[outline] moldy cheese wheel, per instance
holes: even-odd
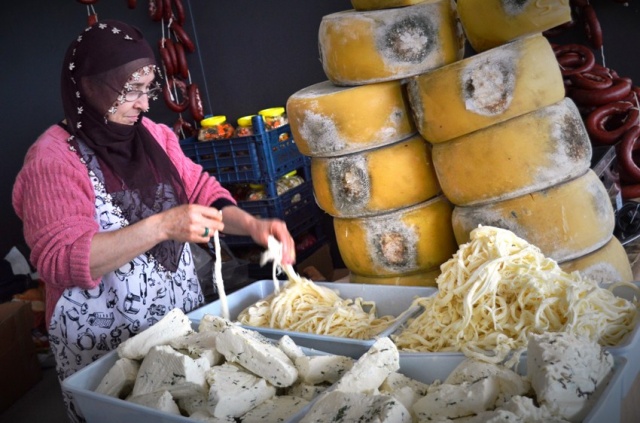
[[[448,142],[435,144],[432,151],[434,166],[444,194],[453,204],[460,206],[476,205],[508,199],[541,190],[584,174],[590,168],[592,152],[591,142],[578,109],[570,98],[566,98],[557,103],[457,138]]]
[[[605,245],[611,239],[615,225],[613,208],[605,187],[593,170],[588,170],[585,174],[577,178],[550,188],[503,201],[495,202],[479,206],[455,207],[452,216],[453,229],[458,243],[463,244],[469,242],[469,233],[479,225],[493,226],[507,229],[539,248],[544,255],[559,262],[570,260],[590,253]]]
[[[613,283],[633,281],[633,272],[625,249],[616,237],[612,237],[606,245],[591,253],[575,259],[559,263],[560,267],[566,272],[578,271],[584,277],[594,280],[604,287]]]
[[[335,85],[361,85],[391,80],[398,80],[409,76],[416,75],[461,59],[464,54],[464,37],[458,23],[454,2],[448,0],[428,0],[415,5],[400,8],[366,11],[348,10],[327,15],[322,18],[319,29],[319,45],[321,60],[325,74]]]
[[[450,258],[457,248],[451,224],[452,205],[441,195],[424,202],[407,208],[373,216],[358,218],[334,218],[333,221],[337,244],[342,258],[347,268],[352,272],[362,276],[385,277],[403,276],[432,270]]]
[[[431,143],[440,143],[560,101],[565,97],[564,83],[555,55],[547,39],[539,34],[526,37],[409,79],[407,85],[409,99],[418,131]]]
[[[457,5],[462,25],[469,43],[476,52],[481,52],[505,43],[521,36],[542,32],[572,20],[569,0],[458,0]]]
[[[391,8],[408,6],[423,2],[424,0],[351,0],[351,3],[354,9],[359,11],[366,10],[371,10],[386,9]]]
[[[405,139],[416,132],[404,87],[399,81],[391,81],[352,87],[338,87],[327,80],[300,90],[290,96],[287,102],[287,113],[293,137],[300,152],[308,156],[330,157],[360,151]]]
[[[382,285],[413,286],[418,286],[437,287],[436,279],[441,274],[440,266],[434,267],[434,269],[408,275],[400,275],[388,277],[379,277],[359,275],[351,272],[349,276],[349,282],[354,283]]]
[[[333,217],[359,217],[376,214],[417,204],[435,196],[441,191],[431,159],[430,145],[418,134],[408,139],[386,146],[344,156],[327,158],[311,158],[311,170],[314,192],[318,206]]]

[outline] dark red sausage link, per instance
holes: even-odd
[[[178,59],[174,41],[173,40],[169,38],[165,38],[165,46],[171,58],[172,62],[174,66],[174,73],[178,73],[179,69],[178,68]]]
[[[585,122],[587,130],[593,141],[602,144],[610,145],[614,144],[633,126],[638,124],[639,113],[638,109],[633,103],[625,101],[617,101],[599,107],[589,114]]]
[[[640,198],[640,184],[632,184],[628,185],[622,185],[621,188],[621,194],[623,199],[625,200],[629,200],[633,199]]]
[[[173,126],[173,130],[178,138],[185,138],[197,135],[197,131],[192,124],[185,120],[180,115]]]
[[[179,73],[184,79],[188,78],[189,74],[188,65],[184,48],[181,42],[174,42],[173,46],[176,56],[176,73]]]
[[[623,136],[616,149],[616,155],[621,174],[624,173],[627,178],[636,183],[640,183],[640,168],[635,162],[633,156],[633,151],[640,149],[640,143],[638,142],[640,137],[640,126],[637,125],[630,128]]]
[[[163,95],[166,105],[173,111],[179,113],[184,112],[188,108],[190,104],[186,82],[174,77],[172,77],[167,79],[167,86],[163,91]],[[175,98],[176,93],[174,87],[178,88],[179,95],[181,95],[182,99]]]
[[[195,50],[195,46],[186,32],[182,26],[175,21],[173,21],[170,26],[171,30],[173,30],[178,40],[183,43],[183,45],[189,53],[193,53]]]
[[[162,0],[149,0],[149,1],[148,9],[149,15],[153,21],[159,21],[162,19],[163,13]]]
[[[197,122],[201,121],[204,117],[203,107],[200,94],[198,87],[195,83],[191,83],[188,89],[188,93],[190,101],[190,106],[189,104],[190,111],[192,115]]]
[[[631,90],[632,81],[628,78],[618,78],[613,80],[613,82],[611,86],[605,89],[596,90],[592,89],[572,88],[567,89],[567,96],[574,100],[575,103],[581,106],[600,106],[609,103],[621,100],[627,96]]]
[[[172,1],[175,8],[175,13],[176,11],[175,18],[176,20],[180,26],[184,26],[185,18],[185,12],[182,0],[174,0]]]
[[[613,79],[607,69],[600,69],[594,66],[591,70],[576,74],[570,76],[571,85],[577,88],[592,89],[605,89],[609,87],[613,84]]]
[[[87,5],[91,5],[96,3],[99,1],[97,0],[77,0],[79,3]]]
[[[600,49],[603,45],[603,36],[601,26],[598,19],[594,7],[588,4],[582,8],[582,12],[584,21],[584,27],[586,36],[591,46],[595,49]]]
[[[591,70],[595,63],[595,57],[592,51],[586,46],[578,44],[569,44],[565,45],[561,45],[553,50],[561,67],[562,76],[568,76]]]
[[[158,0],[163,2],[163,19],[168,22],[172,19],[173,15],[171,0]]]
[[[166,46],[164,47],[160,47],[159,50],[160,57],[165,69],[166,77],[172,76],[176,74],[176,67]]]

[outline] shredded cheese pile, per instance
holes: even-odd
[[[540,250],[507,230],[481,225],[471,233],[471,241],[461,246],[455,255],[441,266],[442,273],[436,281],[439,289],[436,296],[416,299],[414,303],[423,307],[424,311],[410,322],[400,334],[392,337],[400,350],[418,352],[463,352],[466,356],[495,363],[503,361],[514,351],[509,363],[515,362],[526,347],[528,336],[532,333],[565,331],[584,336],[605,346],[617,345],[634,327],[637,320],[637,301],[632,302],[612,294],[613,285],[608,289],[600,288],[595,281],[582,278],[578,272],[565,273],[554,260],[544,257]]]
[[[280,261],[282,255],[277,252],[267,251],[264,256],[274,261],[274,268],[284,271],[288,278],[281,290],[275,277],[278,271],[274,271],[275,288],[274,293],[242,311],[237,318],[241,324],[262,327],[357,339],[371,339],[388,327],[396,318],[392,316],[376,317],[376,307],[374,302],[364,301],[360,298],[350,299],[342,299],[337,291],[316,284],[312,281],[297,274],[290,265],[283,266]],[[281,247],[270,240],[268,247],[270,251]]]

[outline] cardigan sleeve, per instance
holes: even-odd
[[[16,212],[23,222],[25,240],[31,249],[31,261],[44,281],[60,289],[73,286],[90,289],[96,286],[101,279],[91,279],[89,267],[90,244],[94,235],[99,229],[95,219],[95,195],[87,174],[86,168],[78,159],[75,153],[69,150],[66,140],[66,132],[58,127],[50,127],[29,150],[23,166],[16,179],[13,190],[13,205]]]

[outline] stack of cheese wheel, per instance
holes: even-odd
[[[323,68],[328,79],[294,93],[287,101],[287,113],[293,136],[301,153],[311,157],[311,171],[315,197],[319,207],[333,217],[338,248],[354,282],[406,285],[433,285],[441,264],[452,255],[457,247],[451,221],[453,206],[441,193],[431,156],[431,145],[417,132],[409,106],[404,79],[460,60],[464,53],[464,42],[454,3],[449,0],[423,1],[399,1],[385,8],[366,6],[325,16],[320,24],[319,43]]]
[[[605,187],[590,167],[592,153],[590,140],[577,107],[565,94],[561,74],[551,46],[541,33],[529,33],[533,29],[540,31],[564,22],[561,11],[569,6],[558,1],[557,11],[546,16],[557,20],[542,25],[533,2],[501,2],[501,7],[488,8],[485,2],[460,0],[458,4],[464,29],[472,46],[480,52],[465,59],[410,78],[408,84],[409,100],[419,132],[433,145],[432,154],[434,166],[444,195],[455,205],[451,219],[458,244],[468,243],[470,232],[481,224],[508,229],[540,248],[544,255],[556,260],[566,269],[579,271],[603,283],[631,280],[631,269],[624,249],[614,237],[614,210]],[[507,10],[525,13],[516,20],[514,12],[501,17],[518,23],[528,14],[535,26],[499,25],[493,17],[494,26],[476,23],[481,8],[499,14]]]

